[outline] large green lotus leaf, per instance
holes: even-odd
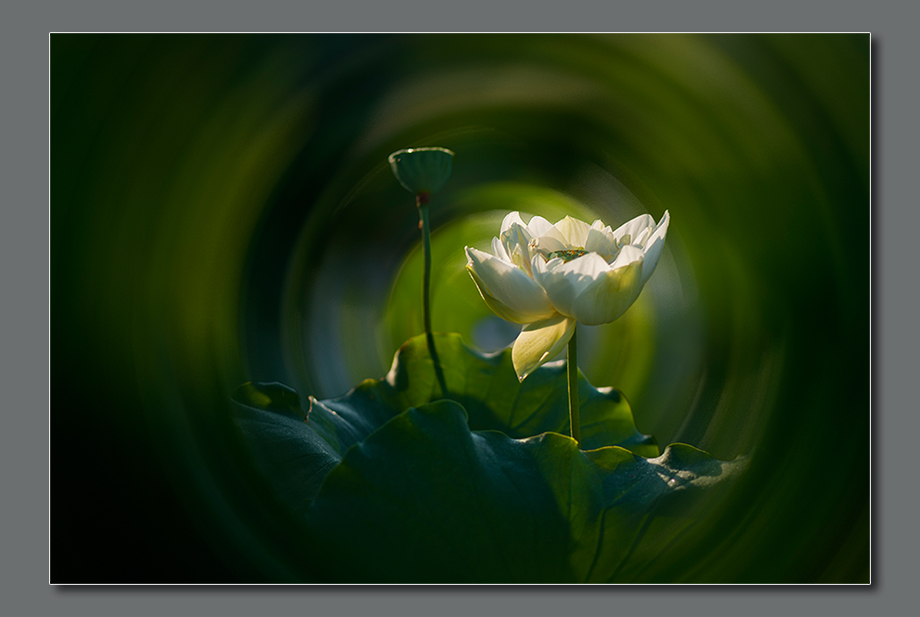
[[[400,347],[388,374],[384,380],[367,380],[341,398],[313,403],[313,410],[320,408],[334,411],[362,430],[365,436],[398,413],[441,399],[455,400],[467,410],[471,430],[497,430],[516,438],[529,437],[550,431],[569,435],[568,395],[565,363],[544,365],[522,382],[518,381],[512,364],[510,349],[493,354],[482,354],[466,346],[458,334],[435,334],[435,345],[446,382],[447,394],[441,391],[424,335],[414,337]],[[637,431],[629,404],[621,393],[611,388],[594,388],[579,371],[579,390],[582,448],[588,450],[617,444],[647,458],[660,453],[654,439]]]
[[[471,432],[463,406],[451,401],[440,401],[402,412],[349,451],[329,474],[307,513],[307,526],[316,550],[313,557],[331,582],[471,583],[542,583],[659,581],[671,558],[687,551],[694,538],[689,531],[720,495],[742,462],[724,463],[688,445],[673,444],[658,458],[646,459],[618,446],[583,452],[570,437],[550,432],[518,441],[498,431]]]
[[[304,513],[330,469],[340,461],[345,448],[339,437],[339,429],[324,413],[312,414],[309,421],[301,406],[300,397],[295,390],[279,383],[246,383],[239,387],[232,397],[236,405],[236,421],[245,436],[257,462],[282,501],[298,512]]]
[[[398,351],[388,375],[383,380],[367,380],[339,399],[319,401],[310,397],[310,409],[304,413],[297,391],[278,383],[244,383],[232,397],[237,404],[237,420],[259,463],[283,500],[296,510],[304,511],[330,469],[339,462],[345,452],[402,411],[443,398],[423,335],[409,340]],[[464,405],[469,415],[469,427],[474,430],[499,430],[511,437],[528,437],[549,431],[569,433],[567,386],[564,366],[542,366],[520,384],[513,370],[509,350],[486,356],[467,347],[457,334],[438,334],[435,345],[443,368],[449,397]],[[628,403],[616,389],[595,389],[579,373],[579,388],[583,449],[590,449],[617,444],[645,457],[659,455],[654,440],[636,430]]]

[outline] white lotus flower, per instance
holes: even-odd
[[[499,237],[492,240],[492,254],[467,247],[468,270],[487,305],[502,318],[525,325],[512,348],[513,365],[521,380],[564,348],[573,335],[576,322],[591,325],[609,323],[620,317],[633,303],[656,267],[664,246],[670,215],[666,211],[657,225],[650,215],[642,214],[613,231],[598,219],[591,225],[567,216],[554,225],[536,215],[525,225],[518,212],[511,212],[503,220]]]

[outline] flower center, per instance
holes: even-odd
[[[545,260],[548,261],[557,257],[562,258],[565,263],[589,253],[581,247],[577,247],[572,249],[558,250],[543,254]]]

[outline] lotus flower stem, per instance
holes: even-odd
[[[435,347],[431,324],[430,297],[431,252],[430,243],[430,231],[428,207],[429,193],[419,192],[417,196],[417,205],[419,212],[423,246],[424,261],[423,284],[423,313],[424,327],[429,353],[432,359],[436,376],[444,398],[448,397],[445,378]]]
[[[578,443],[580,443],[580,428],[579,411],[578,388],[578,380],[577,351],[576,341],[577,327],[568,344],[567,351],[567,367],[570,423],[571,436]]]

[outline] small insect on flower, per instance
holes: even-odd
[[[654,271],[662,252],[669,223],[669,213],[665,212],[658,224],[649,214],[640,215],[614,230],[597,219],[592,225],[567,216],[553,225],[538,215],[525,224],[517,212],[512,212],[503,219],[499,236],[492,239],[492,254],[466,246],[467,268],[486,304],[501,318],[525,325],[511,352],[517,374],[521,380],[562,350],[571,338],[577,321],[590,326],[607,323],[617,319],[631,306]]]

